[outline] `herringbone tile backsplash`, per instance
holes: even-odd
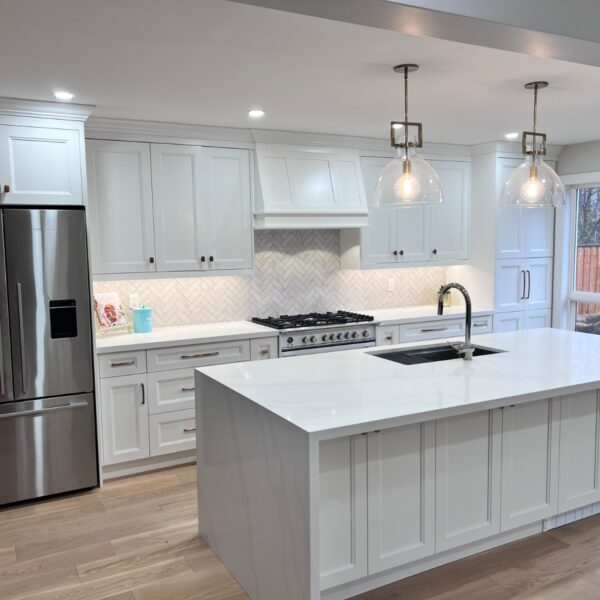
[[[445,278],[445,268],[438,267],[352,271],[340,269],[340,249],[339,230],[300,230],[296,231],[255,231],[254,275],[243,277],[195,277],[142,280],[105,281],[93,283],[96,292],[118,292],[124,305],[128,303],[130,293],[139,292],[140,302],[153,308],[154,323],[155,327],[232,320],[245,320],[255,316],[276,316],[280,314],[343,309],[354,310],[396,307],[435,303],[437,290]],[[395,291],[388,292],[388,279],[395,279]]]

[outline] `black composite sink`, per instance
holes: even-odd
[[[462,359],[462,355],[451,345],[446,343],[441,345],[429,346],[423,346],[398,350],[392,350],[375,352],[371,352],[372,355],[392,361],[407,365],[420,364],[457,359]],[[505,351],[500,350],[475,346],[474,357],[499,353]]]

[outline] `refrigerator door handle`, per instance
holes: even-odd
[[[20,353],[21,371],[23,393],[27,392],[26,387],[25,358],[24,333],[23,315],[22,294],[22,288],[21,283],[17,283],[17,310],[18,314],[19,336]]]
[[[14,418],[24,416],[29,416],[70,409],[84,408],[88,406],[88,402],[74,401],[54,406],[34,408],[27,410],[16,410],[9,412],[0,414],[0,419]]]
[[[0,319],[0,397],[5,396],[5,384],[3,367],[4,363],[3,347],[2,338],[2,324]]]

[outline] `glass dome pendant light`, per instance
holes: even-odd
[[[564,204],[565,189],[561,180],[554,170],[540,158],[546,154],[546,134],[537,132],[537,104],[538,90],[548,87],[548,82],[542,81],[536,81],[525,84],[525,89],[534,90],[533,126],[532,131],[523,131],[522,136],[522,152],[526,156],[526,160],[512,172],[509,178],[504,185],[500,200],[501,204],[523,207],[544,207],[551,206],[556,207]],[[532,139],[528,150],[528,138]]]
[[[405,99],[404,122],[391,122],[391,146],[396,149],[397,156],[387,163],[383,169],[376,184],[373,202],[373,208],[391,208],[438,204],[443,202],[440,182],[432,166],[415,152],[415,148],[421,148],[423,144],[422,133],[422,123],[408,122],[408,73],[418,70],[418,64],[402,64],[394,67],[395,72],[404,74],[404,89]],[[409,127],[417,127],[417,140],[409,141]],[[403,140],[398,142],[396,136],[396,131],[403,131]]]

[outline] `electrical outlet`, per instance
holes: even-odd
[[[389,279],[388,280],[388,291],[390,292],[394,292],[395,290],[395,279],[391,278]]]
[[[139,306],[139,294],[137,293],[130,293],[129,298],[129,307],[133,309],[134,308],[138,308]]]

